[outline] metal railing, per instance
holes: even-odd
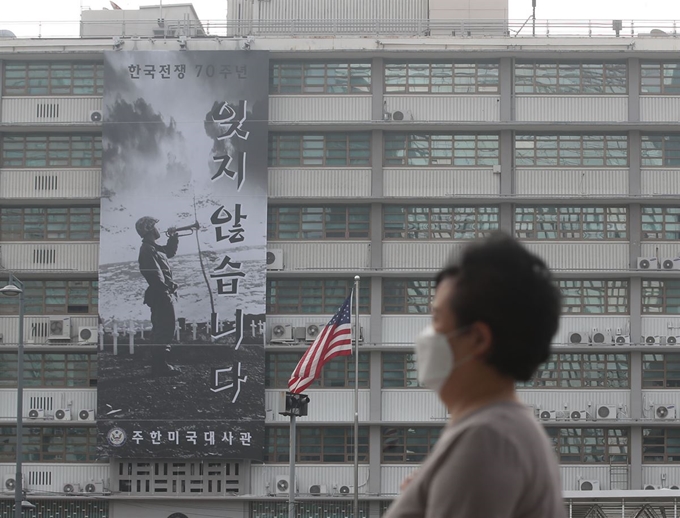
[[[675,38],[679,37],[680,20],[459,20],[399,19],[329,19],[211,20],[200,21],[166,19],[163,28],[155,21],[128,21],[111,19],[106,21],[88,22],[56,21],[44,22],[3,21],[0,28],[6,32],[0,36],[0,42],[12,36],[8,31],[20,38],[80,38],[82,34],[90,38],[129,37],[153,38],[198,37],[303,37],[307,36],[346,37],[392,37],[518,38],[573,37],[587,38],[610,37],[633,38],[645,37]]]

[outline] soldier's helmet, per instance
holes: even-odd
[[[149,216],[144,216],[137,221],[135,225],[136,230],[139,236],[143,238],[154,229],[155,225],[159,220]]]

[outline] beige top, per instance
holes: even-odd
[[[566,518],[566,509],[563,502],[559,469],[555,453],[542,427],[535,419],[528,408],[521,403],[503,402],[484,407],[458,421],[447,425],[432,452],[399,498],[394,501],[383,518]]]

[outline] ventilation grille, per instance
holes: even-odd
[[[29,396],[29,410],[40,409],[48,411],[52,411],[54,407],[53,402],[53,397],[49,396]]]
[[[59,105],[55,103],[39,103],[36,107],[36,114],[37,118],[59,118]]]
[[[31,338],[46,338],[49,333],[49,322],[40,322],[31,324],[31,328],[30,335]]]
[[[33,252],[33,263],[42,265],[47,264],[52,264],[56,263],[56,249],[35,249]]]
[[[56,190],[58,187],[58,175],[36,175],[34,179],[34,188],[36,191],[47,190]]]
[[[37,486],[52,486],[52,471],[28,471],[27,477],[28,481],[28,485],[32,487]]]

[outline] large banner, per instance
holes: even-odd
[[[105,53],[99,307],[104,334],[99,356],[97,421],[101,454],[124,458],[178,458],[209,457],[262,459],[264,443],[264,351],[266,248],[268,81],[268,55],[263,52],[120,51]]]

